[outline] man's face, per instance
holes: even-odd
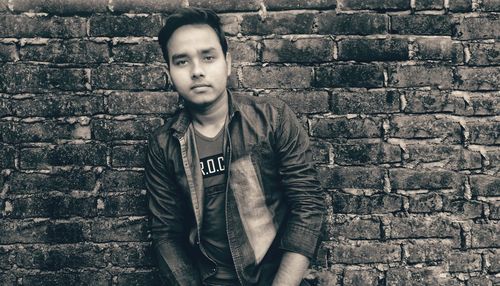
[[[169,76],[177,91],[187,102],[187,104],[197,108],[206,108],[226,98],[227,77],[230,75],[231,62],[229,54],[225,58],[223,51],[216,33],[209,25],[201,24],[203,25],[186,25],[179,28],[173,33],[167,44],[169,59]]]

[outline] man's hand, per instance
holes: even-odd
[[[309,264],[309,259],[304,255],[292,252],[285,252],[282,259],[281,263],[272,285],[275,286],[298,286],[301,282],[305,273],[308,268]]]

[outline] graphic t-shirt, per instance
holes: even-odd
[[[225,194],[226,184],[223,148],[224,143],[223,128],[215,137],[211,138],[206,137],[200,134],[195,130],[198,153],[200,160],[200,167],[203,178],[203,182],[205,194],[203,220],[200,239],[203,247],[208,257],[217,263],[217,271],[214,276],[209,277],[206,282],[215,285],[235,285],[239,284],[237,278],[232,257],[230,252],[226,229],[225,206]]]

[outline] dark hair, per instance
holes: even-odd
[[[177,10],[172,14],[167,17],[165,25],[160,31],[158,37],[159,42],[165,61],[169,63],[167,44],[173,33],[179,28],[185,25],[198,24],[206,24],[213,28],[219,39],[224,56],[226,55],[228,48],[227,40],[226,40],[224,32],[222,29],[220,19],[214,11],[207,9],[190,7],[188,8],[181,8]]]

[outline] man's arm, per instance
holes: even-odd
[[[280,127],[277,132],[276,142],[280,163],[280,171],[289,209],[285,230],[280,243],[280,247],[285,253],[274,281],[273,285],[299,285],[309,265],[309,260],[313,257],[317,244],[325,210],[323,191],[319,185],[310,147],[308,135],[295,115],[288,106],[284,105],[280,118]]]
[[[164,153],[157,142],[157,138],[153,137],[149,140],[145,171],[145,175],[146,187],[148,191],[148,199],[150,215],[150,226],[153,243],[153,249],[157,258],[161,277],[164,283],[168,285],[200,285],[199,280],[199,274],[187,250],[188,240],[188,231],[185,226],[187,224],[186,219],[186,211],[190,209],[186,204],[186,200],[182,198],[171,176],[173,172],[167,168]]]
[[[309,258],[301,254],[290,252],[285,252],[282,259],[280,266],[276,275],[273,282],[272,286],[281,286],[300,285],[301,282],[309,265]]]

